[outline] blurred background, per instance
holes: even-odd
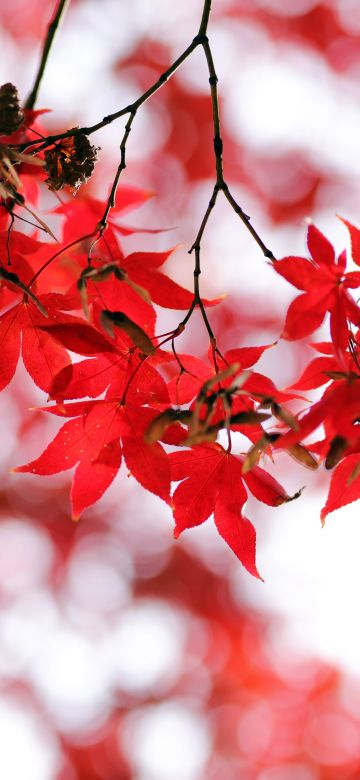
[[[274,510],[249,501],[248,513],[258,530],[258,565],[266,584],[251,579],[218,537],[210,521],[174,542],[168,508],[122,473],[102,499],[76,526],[69,518],[69,474],[47,479],[8,474],[10,468],[37,455],[56,424],[28,408],[45,402],[20,365],[14,383],[1,395],[0,570],[0,777],[9,780],[356,780],[360,775],[359,507],[355,504],[331,515],[322,531],[319,516],[329,482],[322,471],[313,476],[279,458],[274,472],[292,493],[307,484],[300,500]],[[360,225],[360,19],[358,0],[253,0],[215,0],[209,31],[219,82],[226,176],[236,197],[275,256],[305,253],[306,218],[313,219],[340,251],[347,241],[337,213]],[[131,102],[159,76],[198,32],[202,0],[174,4],[164,0],[72,0],[50,58],[36,107],[53,109],[42,120],[48,131],[89,124]],[[191,288],[193,260],[188,254],[210,196],[214,179],[213,132],[206,66],[200,49],[138,114],[128,146],[126,181],[155,193],[143,208],[122,217],[128,226],[172,229],[154,236],[140,232],[123,239],[123,249],[178,247],[169,264],[173,278]],[[204,237],[202,292],[209,296],[231,291],[231,297],[210,313],[222,349],[277,340],[293,290],[274,273],[232,211],[220,199]],[[24,100],[32,85],[47,25],[56,3],[14,1],[0,4],[0,82],[13,81]],[[266,353],[259,366],[282,387],[295,380],[312,351],[306,343],[284,344]],[[123,124],[119,121],[92,137],[103,150],[88,191],[105,198],[116,169]],[[196,322],[180,347],[203,353],[206,340]],[[54,196],[47,195],[42,209],[54,207]],[[159,312],[159,323],[171,316]]]

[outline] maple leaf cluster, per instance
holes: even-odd
[[[314,225],[308,227],[309,258],[288,257],[272,262],[274,271],[302,292],[289,305],[281,338],[292,341],[310,336],[329,315],[331,341],[314,344],[319,353],[290,388],[278,389],[270,378],[253,369],[265,351],[276,345],[238,346],[221,353],[221,342],[212,335],[206,308],[221,304],[222,299],[200,299],[196,271],[194,293],[173,281],[163,268],[173,249],[161,252],[141,251],[123,254],[121,235],[136,235],[136,230],[118,221],[123,211],[144,204],[150,193],[124,185],[105,204],[88,194],[64,200],[52,210],[64,219],[59,240],[39,216],[36,210],[42,181],[53,191],[67,184],[73,191],[91,174],[97,154],[81,130],[52,143],[45,153],[30,145],[30,132],[40,112],[20,111],[15,87],[5,84],[0,95],[6,96],[5,114],[15,118],[13,135],[4,136],[0,212],[1,287],[0,292],[0,390],[6,387],[13,378],[20,355],[31,378],[53,403],[41,409],[66,420],[53,440],[38,458],[13,470],[48,476],[75,467],[71,493],[73,519],[99,500],[114,479],[124,461],[128,472],[143,486],[171,506],[175,521],[175,536],[206,521],[213,513],[217,530],[248,571],[257,578],[255,528],[244,512],[248,494],[274,508],[301,495],[291,496],[258,462],[282,449],[308,468],[316,468],[322,459],[326,468],[335,468],[323,515],[360,497],[359,401],[358,382],[360,377],[359,344],[360,308],[352,292],[360,286],[360,271],[347,271],[345,250],[336,261],[333,247]],[[182,354],[177,340],[190,325],[194,309],[200,309],[210,340],[208,355]],[[157,306],[185,312],[171,331],[157,335]],[[299,413],[292,408],[303,392],[328,384],[322,398]],[[353,262],[360,266],[360,231],[343,219],[351,236]],[[17,229],[22,207],[32,214],[35,230],[25,234]],[[306,438],[323,425],[323,439],[307,444]],[[19,143],[30,147],[30,153],[19,152]],[[179,483],[171,494],[171,482]]]
[[[206,75],[202,87],[199,79],[169,78],[145,106],[146,126],[157,140],[130,157],[131,176],[121,170],[121,185],[100,201],[96,199],[96,181],[87,184],[98,155],[98,135],[91,129],[52,124],[45,130],[36,99],[23,103],[11,82],[0,88],[0,385],[4,389],[2,457],[20,474],[6,478],[2,497],[2,624],[6,655],[2,673],[5,718],[10,727],[15,713],[45,727],[40,759],[48,753],[47,732],[59,747],[59,779],[98,780],[148,774],[172,776],[180,752],[199,740],[194,713],[208,734],[208,760],[198,777],[291,777],[305,774],[323,780],[359,777],[357,681],[313,659],[298,665],[298,645],[283,649],[282,626],[244,608],[240,560],[254,578],[265,573],[256,555],[256,534],[264,533],[259,520],[266,512],[275,523],[285,511],[280,506],[300,497],[307,469],[318,469],[318,483],[332,477],[321,517],[359,498],[360,452],[357,447],[358,425],[360,232],[343,218],[352,249],[337,259],[331,245],[312,224],[304,257],[282,257],[293,248],[265,254],[275,283],[293,299],[287,311],[275,311],[274,298],[248,292],[256,273],[239,234],[243,286],[226,299],[204,300],[201,284],[208,261],[203,243],[199,297],[182,271],[184,288],[174,282],[168,267],[189,265],[166,231],[156,243],[151,236],[162,231],[134,229],[126,213],[145,203],[151,194],[122,183],[134,179],[161,191],[162,226],[177,223],[180,209],[191,234],[183,230],[180,240],[189,248],[199,225],[193,225],[194,195],[214,179],[214,110]],[[335,196],[339,204],[357,202],[356,176],[349,176],[349,148],[341,141],[353,119],[340,100],[356,76],[360,36],[346,3],[279,3],[212,3],[209,42],[218,27],[225,43],[218,63],[221,135],[230,188],[241,183],[241,202],[256,227],[261,218],[280,237]],[[327,80],[335,78],[342,120],[331,140],[344,150],[328,167],[323,123],[317,120],[324,152],[317,147],[317,133],[303,133],[307,116],[314,131],[317,109],[307,111],[307,89],[297,133],[285,135],[292,110],[278,113],[281,141],[269,142],[267,100],[253,65],[275,61],[291,77],[292,60],[301,79],[301,53],[326,102]],[[119,9],[108,8],[117,30],[116,48],[107,52],[110,100],[104,111],[117,110],[119,88],[136,98],[172,66],[179,42],[171,4],[161,3],[162,24],[135,25],[125,48],[119,45]],[[211,546],[195,547],[150,538],[157,531],[139,513],[139,485],[156,495],[155,504],[174,516],[174,538],[197,526],[211,523],[232,553],[217,559]],[[44,3],[18,1],[0,8],[2,28],[26,47],[47,31],[49,10]],[[166,753],[155,749],[159,772],[140,758],[143,746],[159,734],[157,715],[167,718],[177,749],[166,771]],[[21,413],[20,441],[8,459],[8,393],[15,394],[10,410]],[[159,617],[161,649],[157,678],[150,684],[140,673],[156,643]],[[223,63],[235,64],[228,41],[242,53],[235,69],[236,104],[224,80]],[[285,355],[296,368],[286,388],[273,381]],[[91,115],[102,101],[95,69],[91,78]],[[90,675],[101,684],[98,698],[82,684]],[[134,635],[130,620],[143,612],[150,617]],[[13,770],[22,773],[22,728]],[[216,246],[227,246],[224,221],[216,238]],[[259,106],[246,131],[244,116],[253,104]],[[274,478],[285,471],[293,489],[286,489]],[[129,25],[137,21],[138,7],[127,8]],[[57,624],[42,625],[51,605]],[[134,506],[125,486],[135,482]],[[86,2],[72,0],[74,11],[86,9]],[[130,477],[117,487],[119,470]],[[181,722],[171,720],[180,703]],[[231,97],[227,116],[221,100]],[[345,633],[335,611],[332,622]],[[129,664],[121,665],[130,644]],[[233,119],[241,131],[235,141]],[[145,659],[135,679],[138,658]],[[80,688],[70,682],[80,673]],[[217,79],[209,74],[212,94]],[[67,69],[60,80],[66,90]]]

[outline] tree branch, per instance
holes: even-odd
[[[91,248],[90,247],[89,257],[90,259],[93,247],[102,236],[107,226],[107,221],[110,210],[114,207],[115,203],[116,193],[120,177],[122,172],[126,167],[126,145],[131,129],[132,124],[135,118],[136,110],[134,110],[131,114],[126,124],[123,136],[120,145],[120,154],[121,152],[120,161],[113,182],[104,213],[96,228],[98,235]]]
[[[214,135],[214,150],[216,170],[216,180],[212,194],[194,242],[189,252],[195,251],[194,286],[194,301],[182,324],[186,324],[196,306],[200,308],[204,323],[212,341],[216,343],[200,294],[199,277],[201,273],[200,255],[202,238],[210,216],[217,200],[218,192],[222,190],[231,207],[240,218],[266,257],[274,261],[274,255],[262,240],[250,222],[250,218],[243,210],[232,195],[224,177],[222,156],[223,148],[217,86],[218,81],[207,31],[211,10],[212,0],[204,0],[203,11],[198,33],[187,48],[182,53],[154,83],[131,104],[105,117],[94,125],[87,127],[73,128],[63,133],[53,135],[27,142],[16,147],[22,149],[29,147],[36,153],[54,144],[62,139],[81,134],[90,135],[124,115],[130,114],[120,146],[121,156],[103,216],[92,234],[97,236],[94,243],[101,238],[106,228],[109,213],[114,204],[118,183],[122,172],[126,166],[126,147],[132,124],[139,108],[155,93],[160,89],[200,44],[203,48],[208,68],[212,107]],[[46,62],[50,47],[62,13],[69,0],[60,0],[54,19],[49,26],[49,30],[37,79],[31,94],[36,94]]]
[[[70,1],[71,0],[58,0],[58,4],[53,17],[49,25],[43,48],[42,54],[38,70],[33,87],[25,103],[24,108],[27,109],[33,109],[36,101],[39,89],[44,73],[52,45],[61,20]]]
[[[175,61],[160,76],[137,100],[115,112],[106,116],[101,120],[92,126],[71,128],[70,130],[43,138],[36,139],[14,146],[17,150],[23,150],[29,147],[36,147],[36,152],[40,151],[63,139],[81,134],[90,135],[113,122],[117,119],[127,114],[136,114],[137,110],[156,92],[160,89],[190,55],[201,42],[196,36],[191,43]]]
[[[199,36],[206,35],[207,31],[208,24],[211,11],[212,0],[205,0],[204,5],[202,17],[200,25],[198,34]]]
[[[214,138],[214,149],[216,169],[216,185],[218,190],[222,190],[229,203],[235,212],[240,218],[258,245],[265,256],[273,261],[275,260],[273,253],[265,244],[255,229],[250,222],[250,218],[242,209],[233,196],[224,177],[222,156],[223,150],[223,144],[221,136],[221,131],[217,84],[218,78],[216,73],[210,44],[206,35],[201,42],[207,62],[211,95],[213,116]],[[208,208],[205,215],[207,220],[209,215]]]

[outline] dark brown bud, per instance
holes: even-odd
[[[45,151],[45,167],[48,173],[47,183],[50,190],[58,190],[66,185],[70,186],[73,191],[76,191],[92,174],[97,157],[98,148],[91,145],[85,134],[80,133],[62,140],[55,145],[52,149]]]
[[[23,121],[24,115],[19,104],[18,93],[16,87],[10,83],[6,83],[0,87],[0,134],[5,135],[10,135],[19,128]]]

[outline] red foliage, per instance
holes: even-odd
[[[203,522],[213,512],[219,533],[250,572],[258,577],[255,561],[255,529],[243,513],[248,489],[263,502],[275,506],[289,499],[282,487],[256,463],[261,456],[283,448],[312,469],[318,464],[301,441],[323,423],[326,439],[309,449],[318,453],[328,468],[338,464],[323,515],[358,497],[357,453],[359,448],[358,345],[351,328],[360,325],[360,309],[351,292],[360,286],[359,271],[346,272],[346,255],[343,251],[336,263],[332,245],[314,225],[309,226],[307,239],[310,258],[289,257],[273,262],[274,271],[304,292],[289,305],[282,337],[292,341],[311,335],[330,312],[330,332],[334,353],[312,360],[292,389],[313,389],[333,379],[322,398],[296,417],[288,405],[296,396],[291,392],[278,390],[271,378],[250,369],[269,346],[249,347],[236,345],[221,355],[221,332],[214,339],[204,307],[221,302],[221,298],[211,301],[200,298],[198,288],[199,268],[195,265],[195,292],[180,287],[161,269],[173,251],[135,251],[125,257],[119,237],[137,230],[120,226],[116,216],[146,201],[149,192],[121,184],[116,195],[103,203],[86,193],[54,207],[53,212],[64,217],[58,245],[40,241],[38,232],[31,237],[11,229],[21,201],[8,202],[18,183],[9,166],[2,173],[4,205],[10,214],[8,227],[1,234],[3,250],[0,377],[2,389],[12,380],[21,350],[24,364],[35,383],[58,403],[44,411],[74,419],[67,421],[41,456],[15,471],[50,475],[76,466],[71,496],[74,518],[100,499],[117,474],[122,458],[139,483],[173,506],[177,537],[182,530]],[[201,311],[204,326],[210,335],[209,364],[199,356],[176,354],[176,339],[190,326],[194,309]],[[165,336],[157,336],[155,305],[187,312]],[[243,434],[252,444],[247,455],[233,453],[232,431]],[[359,264],[359,230],[343,219],[350,232],[354,262]],[[93,147],[70,144],[74,156],[66,160],[66,167],[78,166],[77,155]],[[6,139],[10,155],[17,155],[18,130]],[[158,441],[192,449],[170,454]],[[54,187],[50,167],[50,189],[62,186],[62,170],[57,171]],[[173,481],[184,480],[170,500],[170,475]],[[217,441],[223,429],[227,433],[227,451]],[[53,232],[34,214],[46,233]],[[93,398],[69,405],[67,400]],[[67,169],[64,183],[73,176]]]
[[[211,73],[212,102],[204,61],[204,87],[174,76],[151,98],[163,141],[148,160],[131,163],[131,137],[126,149],[126,163],[134,167],[125,177],[125,143],[121,147],[121,181],[112,191],[103,177],[101,150],[98,182],[82,186],[77,193],[56,194],[63,184],[82,181],[91,171],[98,149],[87,140],[87,128],[70,128],[58,118],[52,141],[39,118],[45,111],[25,108],[12,135],[2,135],[0,148],[0,391],[13,382],[21,438],[10,466],[18,476],[4,477],[0,496],[1,527],[24,516],[31,531],[42,531],[55,559],[49,565],[48,590],[55,594],[69,634],[78,620],[84,641],[100,641],[123,607],[104,609],[97,622],[67,600],[72,565],[84,550],[94,549],[100,565],[99,601],[104,579],[128,574],[128,598],[134,607],[160,600],[178,615],[186,634],[184,658],[154,689],[131,687],[131,683],[106,680],[106,694],[90,727],[67,729],[58,723],[36,680],[18,670],[0,674],[6,693],[21,703],[28,699],[59,739],[62,765],[55,780],[127,780],[147,773],[136,763],[136,755],[129,755],[132,732],[144,716],[165,702],[195,703],[213,741],[202,775],[207,780],[357,780],[359,773],[358,714],[343,698],[337,672],[313,661],[310,669],[288,670],[288,659],[275,659],[267,634],[270,622],[238,606],[224,574],[229,558],[209,560],[208,568],[186,550],[187,541],[162,550],[151,546],[151,532],[140,516],[131,516],[124,479],[121,498],[116,495],[116,523],[110,497],[120,470],[156,497],[160,515],[162,506],[174,519],[174,538],[212,518],[220,536],[253,578],[261,579],[256,562],[256,525],[259,525],[254,499],[269,507],[273,518],[277,507],[301,496],[301,489],[293,497],[274,477],[280,450],[310,469],[332,470],[322,523],[328,514],[360,498],[360,229],[341,217],[350,238],[351,256],[343,250],[337,258],[332,243],[311,223],[307,231],[307,257],[289,245],[277,261],[269,250],[262,251],[278,276],[272,275],[281,290],[280,276],[301,292],[290,304],[284,317],[275,294],[262,297],[259,268],[241,256],[252,294],[243,286],[241,300],[236,298],[237,277],[226,300],[216,288],[204,297],[200,283],[206,275],[200,244],[214,215],[205,211],[215,180],[216,210],[223,195],[241,186],[250,203],[252,222],[236,203],[235,209],[261,248],[254,226],[265,215],[262,238],[276,225],[277,235],[325,203],[331,189],[337,190],[341,214],[350,200],[337,166],[328,171],[318,149],[238,144],[219,89],[224,168],[231,175],[228,191],[218,173],[221,143],[217,136],[214,90],[217,78]],[[285,48],[320,61],[328,78],[344,78],[344,95],[360,61],[360,32],[347,30],[345,9],[333,2],[215,2],[211,19],[219,21],[218,50],[226,54],[227,31],[234,25],[250,51],[254,40],[278,53],[280,58]],[[129,80],[135,99],[170,67],[175,55],[171,37],[156,41],[154,29],[147,34],[141,26],[111,64],[113,79]],[[180,240],[194,259],[194,286],[186,250],[166,239],[167,215],[161,227],[134,227],[127,214],[146,204],[151,214],[154,181],[192,218],[193,188],[211,184],[199,224],[180,224]],[[3,30],[24,42],[31,37],[44,39],[49,12],[42,3],[25,4],[19,0],[0,9]],[[278,380],[284,352],[299,370],[297,379]],[[70,513],[66,470],[73,470]],[[219,268],[227,251],[215,248]],[[94,89],[91,121],[98,121]],[[0,591],[4,610],[13,597]],[[350,195],[358,193],[347,170]],[[271,108],[263,108],[262,120],[265,127]],[[15,629],[4,630],[5,646]],[[40,656],[43,638],[35,637]],[[131,186],[132,172],[141,186]]]

